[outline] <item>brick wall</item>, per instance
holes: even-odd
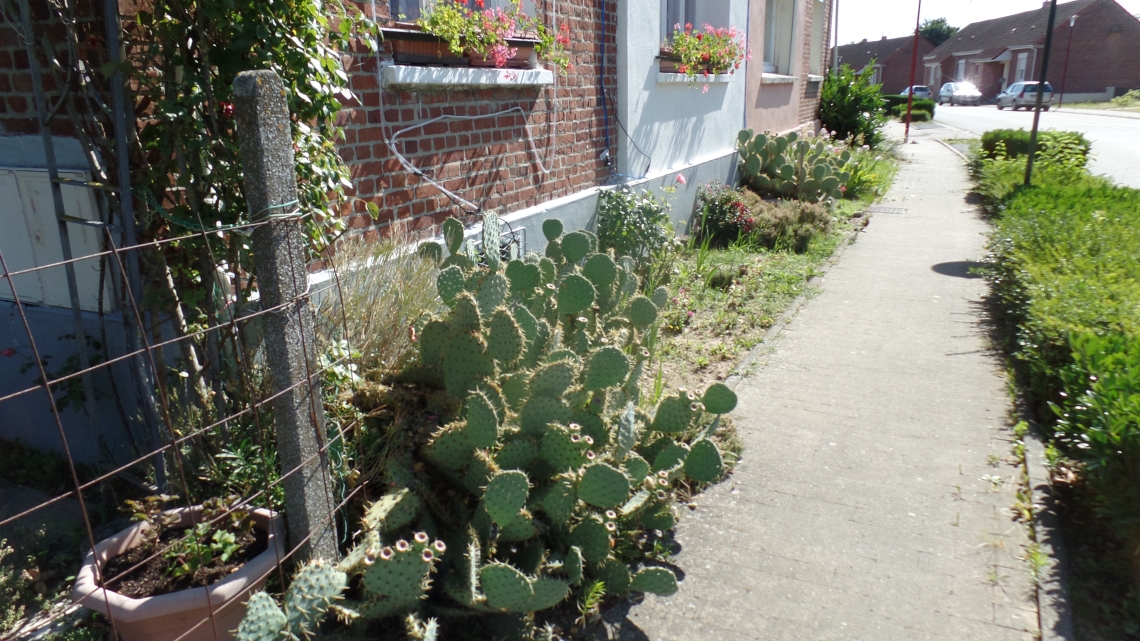
[[[1121,89],[1140,89],[1140,22],[1117,3],[1110,0],[1105,0],[1088,6],[1080,13],[1072,30],[1072,49],[1064,91],[1071,93],[1099,93],[1109,86]],[[1070,30],[1068,20],[1059,20],[1054,35],[1053,49],[1048,76],[1055,89],[1060,91],[1065,62],[1070,55],[1069,48]],[[1032,78],[1038,79],[1039,67]]]
[[[811,123],[818,119],[819,99],[822,83],[809,83],[807,77],[810,69],[811,55],[811,37],[814,21],[823,19],[825,25],[819,54],[821,75],[826,75],[831,37],[831,13],[834,0],[825,1],[822,17],[815,15],[816,3],[811,0],[804,0],[806,6],[802,9],[803,23],[800,27],[802,36],[801,69],[799,84],[801,91],[798,116],[799,123]]]
[[[563,0],[558,3],[558,23],[570,25],[572,70],[556,78],[556,87],[507,88],[424,92],[380,91],[376,73],[380,60],[391,59],[384,51],[379,57],[359,52],[349,60],[350,85],[359,100],[340,115],[346,134],[340,151],[351,169],[357,202],[345,205],[350,229],[374,238],[394,221],[400,221],[411,233],[428,234],[445,218],[463,213],[448,197],[402,166],[389,149],[384,138],[396,131],[442,115],[482,116],[518,107],[524,112],[472,120],[443,120],[399,136],[397,147],[410,163],[459,196],[483,208],[506,214],[605,183],[611,172],[598,157],[606,147],[599,79],[605,78],[607,98],[616,105],[616,0]],[[607,10],[606,67],[602,68],[601,5]],[[610,108],[609,154],[616,159],[616,124]],[[378,205],[381,213],[375,221],[366,212],[366,201]],[[526,142],[524,124],[529,125],[538,157]],[[378,17],[388,16],[388,2],[379,0]],[[550,137],[555,105],[557,109],[556,137]],[[551,173],[545,175],[539,167],[539,158]],[[546,15],[543,2],[538,2],[540,15]]]
[[[878,63],[883,66],[881,78],[883,94],[899,94],[911,85],[911,68],[914,48],[912,39]],[[926,38],[920,36],[919,40],[918,55],[914,76],[914,85],[923,85],[924,74],[923,57],[935,48]]]

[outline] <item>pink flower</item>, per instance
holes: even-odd
[[[709,90],[709,85],[704,85],[702,89],[702,94],[704,94],[708,92]]]
[[[690,310],[687,313],[688,318],[692,318],[694,316],[694,312]]]
[[[676,182],[682,185],[686,185],[687,181],[683,174],[677,174],[675,178]]]
[[[6,348],[0,352],[0,356],[8,358],[14,357],[17,353],[14,348]]]

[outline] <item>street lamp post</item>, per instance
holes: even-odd
[[[1033,123],[1030,138],[1024,184],[1027,188],[1031,183],[1036,151],[1040,116],[1043,102],[1044,88],[1046,84],[1048,65],[1051,52],[1053,33],[1055,23],[1057,0],[1051,0],[1045,41],[1039,80],[1037,89]]]
[[[908,98],[905,124],[904,143],[909,141],[909,134],[911,122],[911,117],[914,95],[914,84],[917,62],[919,43],[921,12],[921,0],[918,1],[918,11],[916,17],[916,25],[914,35],[912,58],[912,63],[910,73],[910,83],[908,87]]]
[[[1063,69],[1063,74],[1062,78],[1061,91],[1058,101],[1058,110],[1062,106],[1065,93],[1065,85],[1067,77],[1067,72],[1069,61],[1071,56],[1073,32],[1076,20],[1078,16],[1075,14],[1070,17],[1070,26],[1068,44],[1066,51],[1066,57]]]

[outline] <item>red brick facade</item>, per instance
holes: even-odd
[[[347,211],[350,227],[371,235],[394,220],[406,221],[407,229],[426,233],[445,218],[462,212],[448,197],[403,167],[389,149],[384,138],[401,129],[444,115],[471,116],[491,114],[519,106],[524,112],[477,120],[445,120],[402,134],[395,145],[410,163],[462,198],[482,207],[506,214],[605,183],[611,172],[600,157],[606,145],[600,81],[604,79],[609,108],[610,157],[616,157],[617,130],[612,107],[618,99],[616,81],[616,0],[564,0],[558,4],[558,24],[570,25],[572,69],[557,77],[555,86],[419,92],[380,91],[376,66],[391,59],[389,55],[358,54],[350,60],[350,87],[360,100],[341,114],[346,137],[340,151],[351,169],[357,200],[354,211]],[[601,7],[606,6],[605,69],[602,60]],[[375,202],[382,214],[374,222],[366,212],[365,201]],[[377,1],[379,17],[387,16],[388,0]],[[556,136],[551,140],[551,124],[557,104]],[[535,149],[528,146],[524,124],[529,126]],[[545,17],[543,5],[540,1],[538,11]],[[543,174],[539,160],[550,172]]]
[[[822,16],[815,15],[816,4],[812,2],[807,2],[807,10],[803,12],[804,17],[802,27],[803,41],[800,80],[801,93],[799,103],[799,122],[804,123],[814,122],[818,117],[820,94],[822,83],[810,83],[807,78],[812,56],[811,47],[811,36],[815,20],[824,20],[824,26],[822,44],[818,55],[824,58],[820,62],[821,75],[826,74],[828,45],[831,34],[831,13],[833,2],[829,1],[823,4],[825,8]]]

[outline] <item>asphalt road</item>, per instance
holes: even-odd
[[[1092,142],[1093,159],[1091,165],[1093,173],[1106,174],[1121,184],[1140,188],[1140,119],[1115,116],[1108,116],[1063,110],[1041,113],[1040,128],[1080,131]],[[979,134],[992,129],[1005,128],[1031,128],[1033,113],[1024,111],[1013,112],[1008,109],[1001,111],[992,106],[973,107],[944,105],[937,108],[935,121],[947,125]]]

